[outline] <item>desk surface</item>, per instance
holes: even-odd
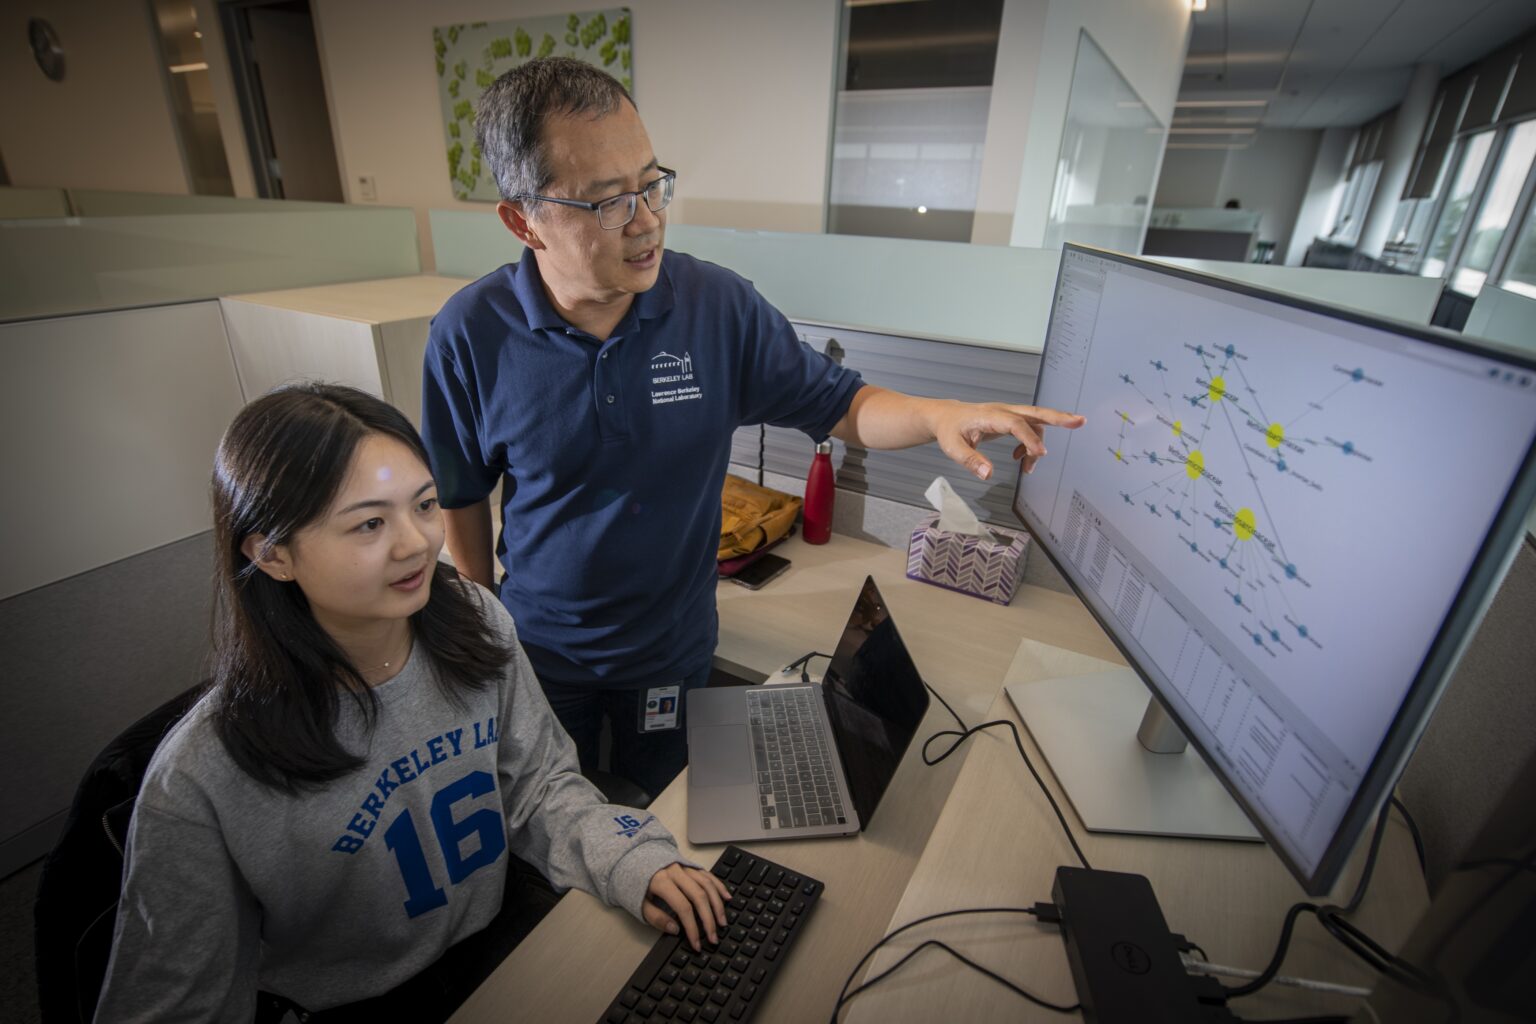
[[[837,640],[866,573],[874,576],[920,672],[963,716],[980,716],[997,694],[1020,637],[1027,634],[1106,657],[1116,657],[1107,638],[1072,596],[1024,586],[1009,607],[999,606],[905,579],[905,553],[840,535],[822,547],[791,539],[780,549],[792,562],[791,570],[758,592],[724,583],[719,588],[720,636],[717,660],[734,670],[766,675],[810,650],[830,650]],[[860,837],[763,843],[755,848],[788,865],[800,866],[828,885],[816,917],[794,948],[795,985],[775,984],[757,1019],[797,1021],[823,1018],[859,954],[882,935],[961,766],[958,755],[931,769],[923,765],[914,741],[869,829]],[[584,893],[572,891],[455,1015],[455,1022],[501,1021],[511,1006],[529,1020],[597,1020],[654,940],[656,933]],[[683,854],[707,866],[718,856],[719,846],[695,848],[686,843],[686,781],[680,776],[648,808],[677,835]],[[948,714],[934,701],[919,737],[948,726]]]
[[[1023,906],[1050,900],[1056,867],[1077,862],[1006,729],[977,738],[887,930],[938,912],[968,907]],[[1260,969],[1272,955],[1286,909],[1307,897],[1267,846],[1254,843],[1087,834],[1026,730],[1019,729],[1026,749],[1043,773],[1094,868],[1139,873],[1150,878],[1170,929],[1201,945],[1215,963]],[[940,940],[1043,999],[1067,1005],[1078,1002],[1059,930],[1021,915],[969,915],[919,925],[878,951],[864,977],[874,978],[923,941]],[[1062,1020],[1061,1015],[1039,1008],[937,950],[926,950],[886,980],[854,999],[845,1011],[845,1023],[954,1019]],[[1399,948],[1427,904],[1427,895],[1405,824],[1393,815],[1367,897],[1354,921],[1390,948]],[[1370,988],[1376,978],[1307,916],[1300,920],[1281,973]],[[1231,1004],[1245,1018],[1271,1019],[1354,1012],[1358,998],[1273,986]],[[1028,641],[1022,643],[1006,680],[1010,683],[1096,672],[1110,666],[1091,658]],[[1363,842],[1329,901],[1344,903],[1357,880],[1367,844]],[[1023,725],[1006,693],[1000,693],[987,715]]]
[[[1005,865],[1030,861],[1028,902],[1049,898],[1051,870],[1071,855],[1007,739],[1011,762],[992,763],[1001,739],[969,745],[989,753],[985,760],[967,750],[930,769],[920,761],[921,739],[953,723],[935,701],[869,829],[860,837],[753,844],[764,854],[825,881],[824,900],[790,955],[794,984],[779,980],[755,1018],[766,1022],[825,1020],[842,985],[860,956],[894,925],[926,911],[919,907],[973,905],[1006,899],[999,890],[984,896],[929,881],[955,873],[940,865],[969,829],[984,829],[1006,845],[1009,828],[1025,828],[1034,845],[1009,845]],[[865,573],[874,576],[921,673],[970,722],[1008,703],[1000,694],[1023,638],[1038,642],[1061,675],[1121,660],[1102,631],[1075,597],[1024,586],[1009,607],[998,606],[905,579],[905,553],[841,536],[819,548],[794,538],[782,548],[793,569],[759,592],[721,584],[719,664],[739,672],[766,675],[810,650],[828,650],[838,637]],[[455,1024],[505,1020],[510,1008],[529,1020],[596,1021],[655,939],[655,932],[582,892],[572,891],[453,1017]],[[1182,906],[1188,887],[1142,865],[1145,846],[1168,841],[1093,837],[1088,856],[1103,848],[1104,866],[1150,873],[1167,907]],[[686,776],[660,794],[649,809],[677,835],[683,855],[711,864],[721,847],[694,848],[686,842]],[[1279,918],[1243,903],[1239,924],[1256,935],[1248,945],[1203,942],[1212,955],[1246,964],[1262,962],[1253,949],[1272,941]],[[1072,994],[1059,936],[1039,928],[1043,936],[1030,948],[1053,966],[1011,973],[1059,996]],[[1248,877],[1265,857],[1273,873],[1284,873],[1269,851],[1257,846],[1203,896],[1207,907],[1224,894],[1246,902]],[[973,783],[952,799],[951,788],[979,771],[992,776],[1021,808],[1008,814],[968,795]],[[890,1001],[880,1007],[879,1020],[952,1019],[952,1003],[917,1013]],[[926,964],[905,977],[908,996],[938,972]],[[860,1015],[888,996],[877,989],[853,1005]],[[1378,877],[1378,892],[1399,882],[1395,850],[1391,872]],[[1015,1001],[997,1004],[1009,1015],[1024,1012]],[[1218,933],[1185,924],[1198,940]],[[1381,934],[1390,943],[1405,931]],[[962,934],[977,934],[975,921]],[[1291,884],[1290,901],[1301,893]]]

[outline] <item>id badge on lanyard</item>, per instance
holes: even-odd
[[[640,733],[646,733],[677,729],[679,720],[681,684],[649,688],[640,706],[639,729]]]

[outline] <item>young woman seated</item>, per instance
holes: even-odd
[[[307,384],[279,389],[245,407],[220,442],[213,480],[217,570],[214,679],[208,693],[163,740],[148,770],[132,821],[115,940],[96,1019],[252,1021],[262,1003],[313,1012],[312,1020],[345,1019],[359,1002],[386,995],[384,1019],[445,1019],[486,971],[453,970],[467,939],[491,925],[518,882],[509,853],[534,866],[558,889],[580,888],[662,930],[715,940],[729,894],[717,877],[682,862],[673,838],[653,816],[609,804],[579,772],[575,748],[552,714],[500,602],[438,561],[444,526],[422,441],[393,407],[352,388]]]

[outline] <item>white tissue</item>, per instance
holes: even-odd
[[[983,528],[977,516],[965,501],[954,489],[947,479],[941,476],[936,478],[925,492],[925,496],[931,505],[939,512],[938,529],[958,534],[981,537]]]

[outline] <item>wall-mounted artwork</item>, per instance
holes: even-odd
[[[455,198],[495,202],[500,197],[488,166],[484,165],[474,135],[474,110],[481,93],[503,73],[532,59],[554,55],[581,59],[605,70],[632,93],[632,16],[628,8],[554,15],[499,22],[479,22],[433,28],[433,42],[444,127],[447,165]]]

